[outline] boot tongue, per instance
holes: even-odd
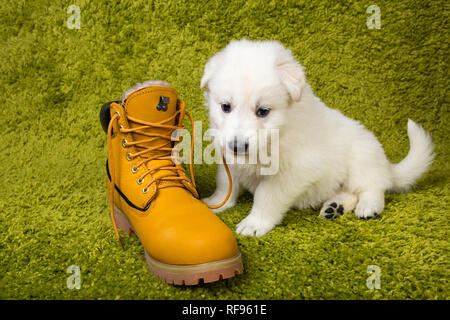
[[[177,93],[175,89],[167,86],[158,86],[153,85],[144,87],[134,91],[128,95],[122,103],[127,115],[138,120],[154,124],[168,125],[173,126],[177,124],[178,117],[173,117],[177,110]],[[148,147],[154,147],[159,146],[170,147],[172,144],[170,140],[161,138],[154,137],[154,141],[142,143],[141,146]],[[156,126],[143,130],[149,134],[160,134],[170,136],[173,130],[170,128],[160,128]],[[133,133],[133,137],[135,141],[151,138],[137,133]],[[129,121],[130,129],[143,126],[137,122]],[[158,151],[155,151],[142,156],[147,157],[156,154],[162,154]]]
[[[174,116],[177,111],[178,106],[177,99],[178,99],[176,90],[167,86],[151,85],[136,90],[127,95],[122,104],[128,116],[140,121],[156,124],[175,126],[180,124],[184,115],[184,110],[181,110],[180,115]],[[152,142],[142,142],[136,148],[137,153],[145,148],[158,147],[172,148],[173,144],[170,138],[174,128],[160,128],[152,126],[141,131],[150,134],[161,134],[169,137],[169,139],[154,137],[149,137],[136,132],[132,134],[134,141],[138,141],[147,140],[153,138]],[[163,165],[169,167],[174,165],[171,160],[153,160],[146,164],[147,168]],[[158,149],[142,154],[141,157],[146,158],[157,155],[162,156],[172,155],[170,151],[159,150]],[[177,174],[174,171],[161,169],[152,173],[154,178],[165,176],[172,176]],[[143,125],[129,120],[129,128],[135,128],[142,127]]]
[[[162,86],[149,86],[137,90],[128,95],[123,102],[123,105],[128,115],[132,117],[146,122],[157,123],[169,119],[177,110],[177,94],[176,90],[170,87]],[[176,119],[171,120],[163,123],[167,125],[174,125]]]

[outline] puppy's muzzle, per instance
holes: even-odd
[[[248,141],[241,141],[237,139],[233,139],[235,140],[228,142],[227,146],[230,151],[234,152],[234,154],[243,154],[247,153],[249,146],[249,145]]]

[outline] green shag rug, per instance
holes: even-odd
[[[449,218],[449,70],[448,66],[449,8],[445,1],[349,1],[202,1],[87,1],[33,1],[1,0],[0,5],[0,129],[0,298],[7,299],[450,299]],[[138,82],[150,79],[165,79],[175,87],[195,118],[204,121],[203,128],[207,127],[207,115],[199,85],[205,61],[232,40],[241,39],[277,39],[290,48],[305,68],[308,80],[318,96],[328,105],[361,122],[373,131],[383,145],[390,160],[397,163],[407,154],[409,146],[406,127],[408,117],[423,125],[435,140],[437,157],[431,169],[410,193],[386,195],[386,210],[379,218],[363,222],[350,213],[334,221],[319,219],[317,210],[291,210],[281,224],[263,238],[237,236],[246,273],[232,279],[194,287],[172,286],[159,281],[147,270],[142,247],[136,237],[123,237],[126,250],[122,251],[115,238],[109,216],[105,174],[106,138],[98,119],[99,109],[104,102],[120,98],[124,90]],[[231,229],[248,214],[252,204],[252,195],[244,194],[237,206],[219,215]],[[195,165],[198,189],[205,197],[214,191],[216,166]],[[365,24],[371,14],[365,10],[375,3],[381,10],[381,29],[369,29]],[[69,289],[67,268],[73,264],[81,268],[81,289]],[[369,265],[377,265],[381,272],[380,289],[368,290]],[[68,29],[67,21],[73,13],[66,12],[70,5],[80,6],[81,29]]]

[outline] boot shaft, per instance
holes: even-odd
[[[108,169],[109,177],[114,172],[115,188],[134,206],[141,209],[147,208],[156,195],[159,188],[180,187],[188,189],[194,196],[198,198],[198,193],[186,175],[184,170],[180,164],[175,164],[172,158],[172,151],[175,144],[171,137],[174,130],[183,128],[182,123],[185,113],[185,103],[178,99],[176,90],[170,87],[162,86],[148,86],[131,92],[121,103],[113,103],[110,107],[110,117],[116,119],[112,125],[111,148],[109,152],[113,153],[114,163],[108,163]]]

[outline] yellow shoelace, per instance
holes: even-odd
[[[172,134],[173,130],[184,129],[184,126],[171,125],[165,124],[176,118],[181,112],[181,107],[174,115],[160,122],[156,123],[146,122],[127,115],[127,120],[140,126],[127,129],[119,127],[120,133],[135,133],[147,137],[147,139],[141,139],[130,142],[123,142],[124,147],[133,146],[142,150],[133,154],[129,153],[126,155],[131,159],[139,157],[143,160],[134,166],[136,171],[142,166],[153,160],[172,160],[172,151],[174,147],[167,147],[167,142],[157,146],[149,147],[144,144],[159,139],[163,139],[168,141],[172,141]],[[158,181],[164,181],[180,182],[179,186],[184,187],[181,181],[186,181],[192,184],[194,188],[196,187],[193,169],[193,159],[195,139],[195,130],[193,117],[186,111],[184,112],[190,119],[192,129],[192,133],[190,159],[190,172],[191,180],[186,176],[184,168],[174,165],[169,166],[165,164],[148,169],[139,179],[141,181],[152,172],[160,170],[167,170],[167,173],[154,178],[143,187],[143,191],[145,194],[151,184],[155,184],[158,189],[169,187],[174,185],[160,186]],[[109,123],[107,132],[108,150],[108,162],[111,168],[110,172],[111,180],[109,192],[110,214],[116,236],[123,250],[123,247],[118,230],[114,215],[114,203],[115,173],[114,158],[112,146],[112,130],[114,123],[119,119],[120,114],[116,112],[111,118]],[[232,178],[224,157],[223,158],[223,163],[229,179],[229,188],[227,196],[220,204],[212,206],[207,206],[211,209],[215,209],[224,205],[230,196],[232,189]],[[151,132],[145,131],[151,128],[161,128],[171,130],[168,134],[149,133]],[[184,101],[180,100],[180,103],[184,105]]]

